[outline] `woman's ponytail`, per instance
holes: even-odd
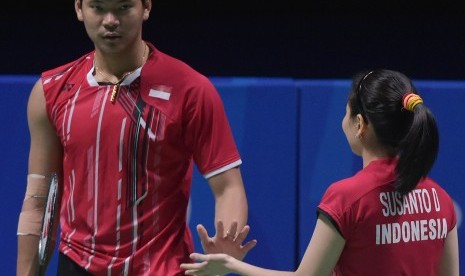
[[[410,126],[407,130],[406,134],[399,145],[399,160],[396,169],[398,174],[398,178],[396,188],[400,193],[405,194],[409,192],[416,187],[417,183],[429,173],[437,157],[439,145],[439,136],[436,121],[432,113],[427,106],[423,105],[423,101],[417,94],[411,93],[406,93],[403,98],[403,108],[402,112],[412,112],[413,117]]]

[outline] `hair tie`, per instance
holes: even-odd
[[[413,112],[415,108],[418,104],[422,104],[423,102],[422,98],[418,95],[413,93],[414,92],[407,92],[403,97],[403,108],[411,112]]]

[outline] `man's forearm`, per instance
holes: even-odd
[[[34,235],[18,235],[18,245],[17,268],[17,276],[36,276],[38,267],[38,249],[39,237]]]
[[[248,205],[246,197],[244,191],[239,191],[233,190],[227,192],[219,198],[217,199],[215,207],[215,221],[221,220],[223,223],[225,231],[229,230],[231,224],[235,221],[238,225],[237,229],[239,231],[247,224],[248,216]]]

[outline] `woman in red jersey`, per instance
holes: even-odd
[[[318,218],[313,235],[301,263],[295,272],[274,271],[250,265],[225,254],[214,254],[206,255],[194,253],[190,256],[199,263],[182,265],[186,275],[222,275],[230,272],[251,276],[297,275],[301,276],[318,275],[370,276],[375,275],[436,275],[459,276],[458,245],[456,218],[452,199],[438,184],[427,176],[437,158],[439,139],[435,118],[423,101],[410,79],[400,72],[386,70],[376,70],[366,73],[355,75],[346,108],[346,114],[342,121],[342,127],[352,151],[363,158],[363,168],[353,176],[334,183],[327,189],[318,207]]]

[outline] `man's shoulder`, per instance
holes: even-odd
[[[179,58],[166,53],[157,49],[158,48],[153,47],[154,52],[151,61],[147,64],[154,69],[150,71],[158,75],[177,76],[178,80],[183,79],[193,79],[200,80],[206,78],[204,74],[200,72],[192,66],[185,61]]]
[[[72,71],[72,70],[81,67],[79,66],[86,63],[86,61],[91,61],[91,53],[87,53],[77,59],[61,65],[54,68],[49,69],[45,71],[41,74],[43,80],[47,79],[61,76],[68,72]]]
[[[45,95],[57,95],[63,92],[67,92],[72,91],[76,84],[81,83],[83,79],[89,71],[92,65],[92,57],[91,52],[75,60],[49,70],[45,71],[41,74],[41,78],[44,91]]]

